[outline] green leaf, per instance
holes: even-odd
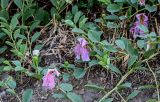
[[[70,93],[67,93],[67,97],[73,102],[84,102],[80,96],[72,92],[68,92]]]
[[[74,17],[74,23],[76,24],[82,15],[82,11],[81,13],[80,11],[76,13]]]
[[[9,1],[10,0],[1,0],[1,5],[2,9],[6,9],[8,5]]]
[[[75,15],[78,11],[78,6],[76,5],[75,4],[72,8],[72,14]]]
[[[5,66],[3,69],[3,71],[9,71],[13,69],[11,66]]]
[[[0,58],[0,64],[2,64],[5,60],[5,58],[1,57]]]
[[[33,90],[31,89],[27,89],[23,92],[22,97],[22,101],[25,102],[30,102],[32,98],[33,92]]]
[[[8,30],[4,28],[2,28],[2,31],[10,37],[11,36],[11,32]]]
[[[115,66],[111,64],[109,65],[109,69],[111,69],[111,71],[115,72],[122,75],[121,71]]]
[[[16,95],[16,92],[12,89],[8,88],[10,89],[6,89],[6,92],[10,93],[14,95]]]
[[[31,39],[31,43],[34,43],[32,42],[36,41],[36,39],[38,39],[41,34],[40,32],[36,32],[32,37]]]
[[[73,27],[75,27],[75,24],[70,20],[65,20],[65,23],[70,26]]]
[[[0,54],[1,54],[7,50],[7,46],[4,46],[0,47]]]
[[[91,67],[95,65],[98,65],[98,62],[100,61],[96,60],[91,60],[89,63],[89,67]]]
[[[121,8],[121,6],[117,4],[109,4],[107,7],[107,11],[112,12],[118,12]]]
[[[73,27],[72,32],[76,33],[85,34],[85,33],[82,29],[78,28],[74,28]]]
[[[31,24],[30,28],[29,32],[30,30],[30,32],[34,30],[35,28],[39,26],[40,21],[35,21]]]
[[[145,33],[148,33],[149,31],[147,27],[141,24],[142,25],[140,25],[137,27]]]
[[[118,50],[111,45],[107,45],[103,48],[106,48],[104,49],[110,52],[117,52]]]
[[[132,84],[128,82],[125,83],[119,86],[121,88],[131,88],[131,86]]]
[[[62,83],[61,85],[60,83],[60,88],[65,91],[68,92],[72,91],[73,90],[73,86],[70,84],[66,83]]]
[[[16,87],[16,83],[13,79],[12,77],[8,77],[9,79],[7,82],[7,84],[10,88],[15,89]]]
[[[80,79],[81,78],[85,75],[86,71],[84,69],[80,68],[75,68],[73,74],[76,79]]]
[[[24,68],[20,66],[16,66],[15,69],[15,71],[25,71],[25,68]]]
[[[84,27],[86,22],[88,19],[89,18],[84,18],[83,20],[79,21],[79,27],[82,28]]]
[[[125,49],[125,45],[123,41],[124,40],[119,39],[115,41],[116,44],[119,48],[124,49]]]
[[[21,62],[17,60],[11,62],[13,63],[13,64],[17,66],[21,66]]]
[[[100,38],[102,34],[102,32],[98,31],[100,32],[91,30],[89,31],[88,32],[88,38],[93,42],[97,42],[95,43],[100,42]]]
[[[58,7],[58,5],[57,0],[50,0],[53,5],[53,6]]]
[[[134,90],[127,98],[127,100],[133,99],[135,97],[141,92],[137,90]]]
[[[146,44],[144,40],[138,40],[137,42],[137,46],[141,49],[145,47]]]
[[[70,77],[71,76],[67,73],[63,73],[63,79],[64,81],[68,81]]]
[[[99,91],[105,91],[105,88],[104,87],[92,84],[86,84],[85,87],[89,89],[93,89]]]
[[[10,25],[12,30],[14,30],[16,27],[18,23],[18,18],[20,14],[16,14],[12,17]]]
[[[57,99],[62,99],[67,97],[63,94],[59,93],[55,93],[51,96]]]
[[[135,63],[138,58],[138,56],[130,56],[128,62],[128,67],[130,67]]]
[[[22,0],[14,0],[14,2],[18,7],[18,8],[22,9]]]
[[[113,22],[107,22],[107,27],[112,29],[113,28],[119,28],[119,25],[117,23]]]
[[[149,11],[149,12],[153,12],[157,11],[157,6],[153,5],[154,6],[151,6],[147,4],[145,5],[145,9]]]

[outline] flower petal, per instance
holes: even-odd
[[[83,38],[79,38],[78,40],[80,45],[83,47],[87,45],[89,43]]]
[[[43,82],[42,86],[47,88],[48,89],[52,90],[55,86],[55,76],[53,76],[53,75],[49,73],[50,74],[46,74],[43,78]]]
[[[83,48],[82,51],[81,55],[82,59],[82,61],[89,61],[90,60],[89,55],[89,51],[85,48]]]
[[[82,48],[80,44],[76,44],[76,46],[74,48],[74,52],[76,56],[76,59],[80,59],[81,52],[81,48]]]

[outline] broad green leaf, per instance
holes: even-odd
[[[107,11],[112,12],[118,12],[121,8],[121,6],[117,4],[109,4],[107,7]]]
[[[124,49],[125,49],[125,45],[123,41],[124,40],[119,39],[115,41],[116,44],[119,48]]]
[[[80,11],[76,13],[74,17],[74,22],[76,25],[82,15],[82,11],[81,13]]]
[[[113,28],[119,28],[119,25],[117,23],[113,22],[107,22],[107,27],[112,29]]]
[[[13,64],[17,66],[21,66],[21,62],[17,60],[11,62],[13,63]]]
[[[26,69],[20,66],[16,66],[15,69],[15,71],[24,71]]]
[[[10,71],[14,69],[10,66],[5,66],[3,69],[3,71]]]
[[[4,17],[0,17],[0,21],[7,23],[7,21]]]
[[[0,49],[0,54],[1,54],[7,50],[7,46],[1,46]]]
[[[114,46],[110,45],[107,45],[103,48],[107,51],[112,52],[117,52],[118,51]]]
[[[72,32],[83,34],[85,34],[85,33],[82,29],[78,28],[74,28],[73,27]]]
[[[0,64],[2,64],[5,60],[5,58],[1,57],[0,58]]]
[[[141,24],[142,25],[140,25],[137,27],[145,33],[148,33],[149,31],[147,27]]]
[[[12,77],[8,77],[9,79],[7,82],[7,84],[10,88],[15,89],[16,87],[16,83]]]
[[[41,34],[40,32],[36,32],[32,37],[31,39],[31,43],[32,43],[38,39]]]
[[[55,6],[57,9],[58,5],[57,0],[50,0],[54,7]]]
[[[73,27],[75,27],[75,24],[70,20],[65,20],[65,23],[70,26]]]
[[[25,102],[31,102],[32,97],[33,93],[33,90],[31,89],[27,89],[23,92],[22,97],[22,101]]]
[[[133,99],[135,97],[141,92],[137,90],[134,90],[127,98],[127,100]]]
[[[83,20],[79,21],[79,27],[82,28],[84,27],[86,22],[88,19],[89,18],[84,18]]]
[[[89,67],[91,67],[95,65],[98,65],[98,62],[100,61],[96,60],[91,60],[89,63]]]
[[[149,11],[149,12],[153,12],[157,11],[157,6],[153,5],[154,6],[151,6],[147,4],[145,5],[145,9]]]
[[[76,5],[75,4],[72,8],[72,14],[75,15],[78,11],[78,6]]]
[[[10,26],[13,31],[16,27],[18,23],[18,18],[20,14],[16,14],[12,17],[11,21]]]
[[[141,49],[145,47],[146,44],[144,40],[138,40],[137,42],[137,46]]]
[[[76,79],[80,79],[81,78],[85,75],[86,71],[84,69],[80,68],[75,68],[73,74]]]
[[[70,74],[66,73],[63,73],[63,79],[64,81],[68,81],[70,77]]]
[[[96,43],[100,42],[101,39],[100,38],[102,34],[103,33],[99,31],[95,31],[92,30],[88,31],[88,37],[91,41]]]
[[[7,92],[11,94],[16,95],[16,92],[12,89],[8,88],[10,89],[6,89],[6,93]]]
[[[11,36],[11,32],[8,30],[4,28],[2,28],[2,31],[10,37]]]
[[[121,71],[115,66],[111,64],[109,66],[109,70],[110,68],[112,72],[113,71],[114,72],[122,75]]]
[[[31,24],[30,28],[29,32],[30,30],[30,32],[34,30],[35,28],[39,26],[40,21],[35,21]]]
[[[65,94],[60,93],[53,93],[52,97],[53,97],[57,99],[62,99],[67,97],[64,95]]]
[[[61,85],[60,83],[60,88],[65,91],[68,92],[72,91],[73,90],[73,86],[70,84],[66,83],[62,83]]]
[[[22,9],[22,0],[14,0],[14,2],[18,7],[18,8]]]
[[[128,62],[128,67],[130,67],[135,63],[138,58],[138,56],[130,56]]]
[[[3,10],[7,8],[9,1],[10,0],[1,0],[1,6]]]
[[[68,92],[67,95],[68,98],[73,102],[84,102],[80,96],[72,92]]]

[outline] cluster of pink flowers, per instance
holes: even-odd
[[[46,74],[43,78],[43,82],[42,86],[46,88],[47,89],[51,90],[55,87],[56,83],[56,75],[57,77],[61,74],[56,70],[58,69],[48,69],[47,73]]]
[[[146,26],[147,28],[148,26],[148,17],[144,14],[146,13],[141,13],[136,15],[137,20],[133,25],[130,30],[130,31],[133,35],[134,38],[136,38],[140,36],[143,36],[144,34],[145,33],[141,30],[140,30],[139,26],[142,25]]]
[[[89,49],[88,51],[87,46],[88,42],[83,38],[79,38],[78,41],[78,42],[74,48],[74,52],[76,56],[76,59],[79,59],[77,60],[82,59],[82,61],[89,61],[90,60],[89,55]]]

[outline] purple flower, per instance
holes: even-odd
[[[145,0],[139,0],[139,4],[142,6],[146,5],[145,4]]]
[[[55,69],[48,69],[47,73],[46,74],[43,78],[43,82],[42,86],[46,88],[51,90],[55,87],[56,83],[55,78],[56,80],[55,76],[59,76],[61,74]]]
[[[83,38],[79,38],[78,41],[78,42],[74,48],[74,52],[76,56],[76,59],[82,59],[82,61],[89,61],[90,60],[89,56],[89,52],[86,45],[89,43]]]
[[[148,27],[148,17],[144,14],[146,13],[141,13],[136,15],[137,20],[133,25],[130,30],[130,31],[133,35],[133,38],[136,38],[140,36],[144,36],[144,32],[141,30],[140,30],[138,26],[143,25],[147,27]]]

